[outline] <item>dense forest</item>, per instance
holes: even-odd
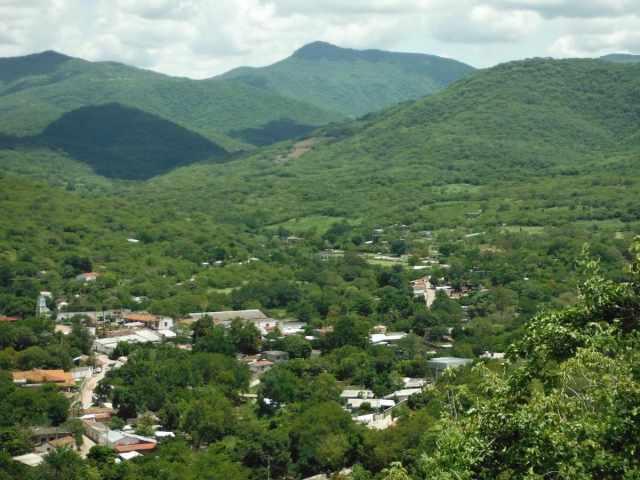
[[[1,478],[190,479],[304,478],[321,473],[340,479],[538,479],[637,478],[640,474],[637,455],[639,383],[637,326],[640,265],[640,205],[638,201],[638,64],[585,60],[532,59],[470,73],[439,93],[243,154],[179,120],[128,105],[76,106],[0,138],[0,443]],[[82,456],[67,448],[55,449],[38,467],[28,467],[10,458],[32,450],[30,429],[40,426],[64,426],[81,442],[84,434],[77,407],[53,385],[25,390],[14,383],[10,372],[35,369],[70,370],[77,361],[95,365],[89,329],[100,326],[89,314],[65,320],[68,335],[56,330],[56,313],[109,310],[132,309],[181,319],[193,312],[259,309],[272,319],[296,319],[306,324],[301,332],[285,336],[278,329],[263,335],[253,324],[234,319],[226,329],[208,316],[174,327],[175,336],[159,344],[118,344],[110,359],[128,358],[119,368],[109,369],[94,392],[118,411],[109,427],[120,430],[128,420],[139,435],[149,436],[157,426],[177,434],[161,440],[153,454],[122,461],[111,447],[95,446]],[[408,379],[422,379],[430,385],[393,410],[391,428],[371,430],[353,418],[340,394],[346,387],[372,391],[376,398],[393,397]],[[48,55],[0,68],[2,85],[26,96],[19,79],[61,89],[49,74],[79,67],[79,61]],[[284,351],[290,357],[255,379],[242,357],[268,350]],[[467,359],[473,363],[435,377],[428,360],[444,355]],[[394,344],[372,344],[371,335],[381,329],[406,334]],[[429,303],[411,284],[425,277],[438,291]],[[34,317],[39,292],[45,292],[52,318]],[[364,402],[353,413],[361,416],[378,412],[375,404]],[[92,68],[128,69],[122,65],[95,64]],[[93,281],[77,277],[88,271],[100,274]]]

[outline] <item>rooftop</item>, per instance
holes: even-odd
[[[75,381],[72,374],[65,372],[62,370],[45,370],[35,369],[30,371],[12,372],[12,374],[14,381],[25,381],[29,383],[54,383],[62,387],[71,387],[75,386]]]
[[[75,444],[75,440],[74,438],[70,436],[66,436],[49,442],[52,446],[57,447],[58,447]]]
[[[236,318],[240,318],[246,320],[261,319],[265,319],[268,317],[259,310],[255,309],[255,310],[222,311],[216,312],[188,313],[192,319],[197,320],[203,318],[203,316],[208,316],[215,320],[214,321],[218,320],[219,322],[230,321]]]

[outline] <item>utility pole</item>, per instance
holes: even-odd
[[[270,456],[265,457],[267,458],[268,465],[267,472],[267,480],[270,480]]]

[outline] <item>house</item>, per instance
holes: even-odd
[[[35,447],[35,453],[47,453],[57,448],[64,447],[69,448],[73,450],[77,450],[76,442],[74,438],[70,436],[65,436],[57,439],[45,442]]]
[[[274,363],[274,362],[267,360],[262,360],[252,363],[249,364],[249,368],[252,373],[259,374],[263,373],[269,370],[273,367]]]
[[[66,391],[70,391],[75,388],[75,382],[73,374],[59,370],[45,370],[35,369],[30,371],[12,372],[13,382],[20,385],[23,388],[38,388],[43,384],[48,383],[52,383]]]
[[[428,360],[428,364],[430,368],[434,373],[436,377],[441,374],[447,369],[466,365],[471,363],[474,361],[472,359],[468,359],[451,357],[439,357]]]
[[[89,273],[84,273],[76,276],[76,279],[79,280],[87,282],[90,281],[94,281],[100,276],[100,272],[87,272]]]
[[[62,428],[52,427],[32,427],[31,430],[33,433],[32,440],[35,445],[39,445],[44,443],[49,442],[66,437],[71,435],[71,432]]]
[[[310,356],[310,358],[320,358],[322,354],[321,350],[313,349],[312,350]]]
[[[282,351],[263,351],[261,355],[262,360],[267,360],[276,363],[289,360],[289,353]]]
[[[117,430],[110,430],[108,426],[91,420],[82,419],[86,429],[85,435],[96,444],[105,445],[112,448],[126,447],[119,451],[125,452],[128,451],[138,451],[138,448],[131,448],[129,447],[141,445],[140,450],[150,450],[154,448],[157,442],[155,439],[138,435],[128,432]],[[151,443],[153,447],[148,447]]]
[[[155,329],[169,329],[173,327],[174,323],[173,318],[153,315],[143,312],[138,313],[130,313],[122,317],[126,325],[134,323],[140,323],[145,325],[145,327]]]
[[[0,322],[15,322],[21,319],[19,318],[21,317],[14,316],[10,316],[8,317],[4,316],[0,316]]]

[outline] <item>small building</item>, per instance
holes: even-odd
[[[320,358],[322,354],[321,350],[313,349],[312,350],[310,356],[310,358]]]
[[[45,442],[35,447],[35,453],[47,453],[57,448],[65,447],[70,449],[77,450],[76,442],[74,438],[70,436],[65,436],[57,439]]]
[[[52,427],[32,427],[31,430],[33,433],[32,440],[35,445],[39,445],[44,443],[49,442],[66,437],[71,435],[71,432],[67,430],[62,428]]]
[[[436,357],[428,360],[428,364],[431,370],[433,371],[436,378],[441,374],[448,369],[463,366],[472,363],[474,359],[470,359],[451,357]]]
[[[116,347],[119,342],[132,343],[145,343],[149,342],[154,343],[159,343],[163,340],[163,336],[156,332],[149,330],[139,330],[129,334],[99,339],[95,339],[93,342],[93,349],[95,352],[109,355]]]
[[[87,272],[89,273],[84,273],[76,276],[76,279],[79,280],[87,282],[90,281],[94,281],[100,276],[100,272]]]
[[[282,351],[263,351],[261,355],[262,360],[267,360],[276,363],[289,360],[289,353]]]
[[[252,373],[256,374],[260,374],[265,372],[269,370],[274,366],[274,362],[267,360],[261,360],[249,364],[249,368]]]
[[[169,329],[173,327],[174,323],[173,318],[153,315],[146,313],[130,313],[122,317],[126,325],[133,323],[141,323],[145,325],[145,327],[153,329]]]
[[[472,212],[467,214],[468,218],[479,218],[480,216],[480,214],[476,212]]]

